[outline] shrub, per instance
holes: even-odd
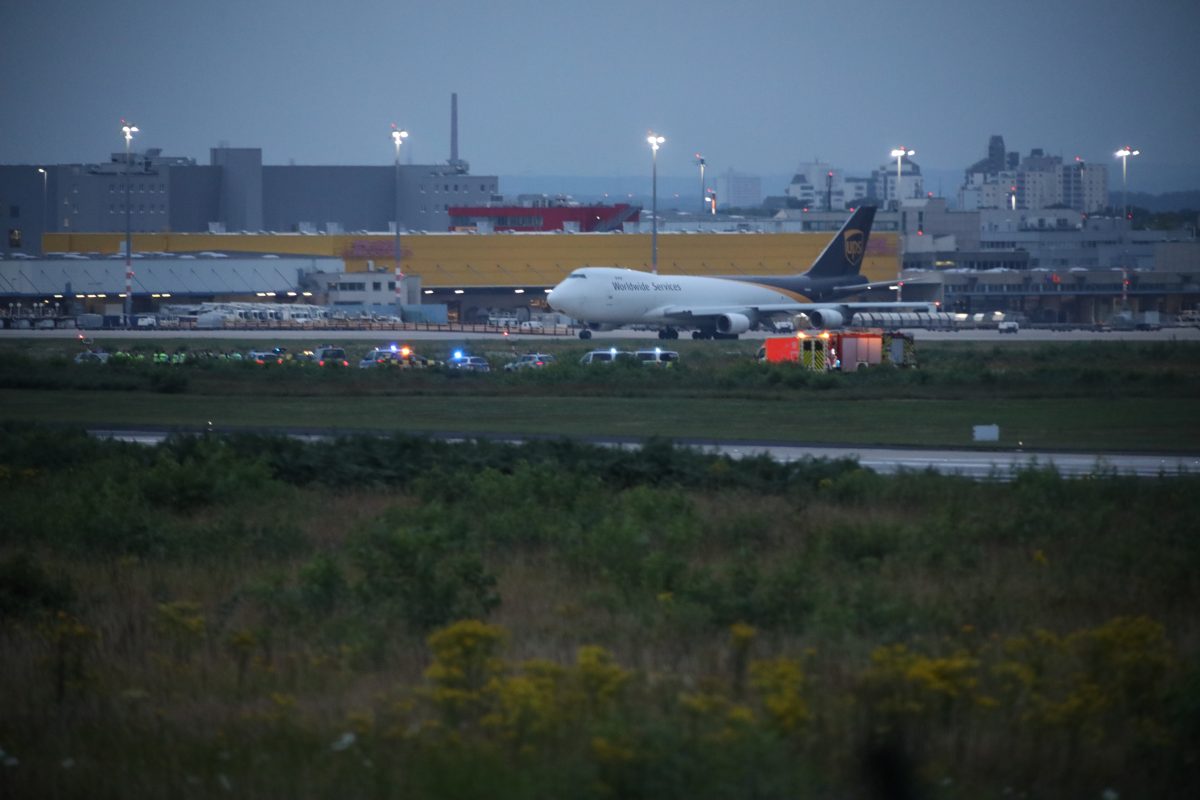
[[[379,607],[383,613],[398,617],[416,631],[428,630],[456,619],[485,616],[501,602],[494,590],[496,578],[484,569],[482,558],[464,536],[437,529],[390,528],[377,525],[359,534],[350,545],[351,557],[362,576],[355,588],[362,602],[368,607]]]
[[[29,552],[19,552],[0,561],[0,619],[14,618],[19,619],[41,613],[71,609],[75,599],[75,592],[67,580],[53,578]]]

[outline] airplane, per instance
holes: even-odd
[[[549,306],[581,322],[580,339],[590,339],[593,330],[609,330],[626,325],[657,325],[660,339],[676,339],[680,328],[693,328],[694,339],[734,338],[761,322],[782,314],[805,314],[816,328],[837,328],[850,321],[855,311],[937,310],[930,302],[845,302],[840,299],[872,288],[895,285],[895,281],[871,283],[859,273],[877,208],[865,205],[855,211],[806,272],[788,276],[739,276],[717,277],[677,275],[667,276],[616,267],[582,267],[573,271],[546,295]]]

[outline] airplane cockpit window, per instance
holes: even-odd
[[[578,272],[569,275],[568,278],[577,278],[586,279],[588,275]]]

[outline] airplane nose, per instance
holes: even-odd
[[[546,295],[546,301],[549,306],[557,310],[557,306],[555,302],[556,293],[558,293],[558,288],[556,287],[550,290]]]

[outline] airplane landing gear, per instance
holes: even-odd
[[[731,339],[735,340],[739,338],[739,334],[723,333],[719,332],[711,328],[702,328],[692,332],[692,338],[696,340],[715,339]]]
[[[579,338],[582,340],[588,340],[592,338],[592,330],[584,328],[579,331]]]
[[[666,328],[658,330],[658,338],[666,340],[678,339],[679,335],[678,329],[670,328]]]

